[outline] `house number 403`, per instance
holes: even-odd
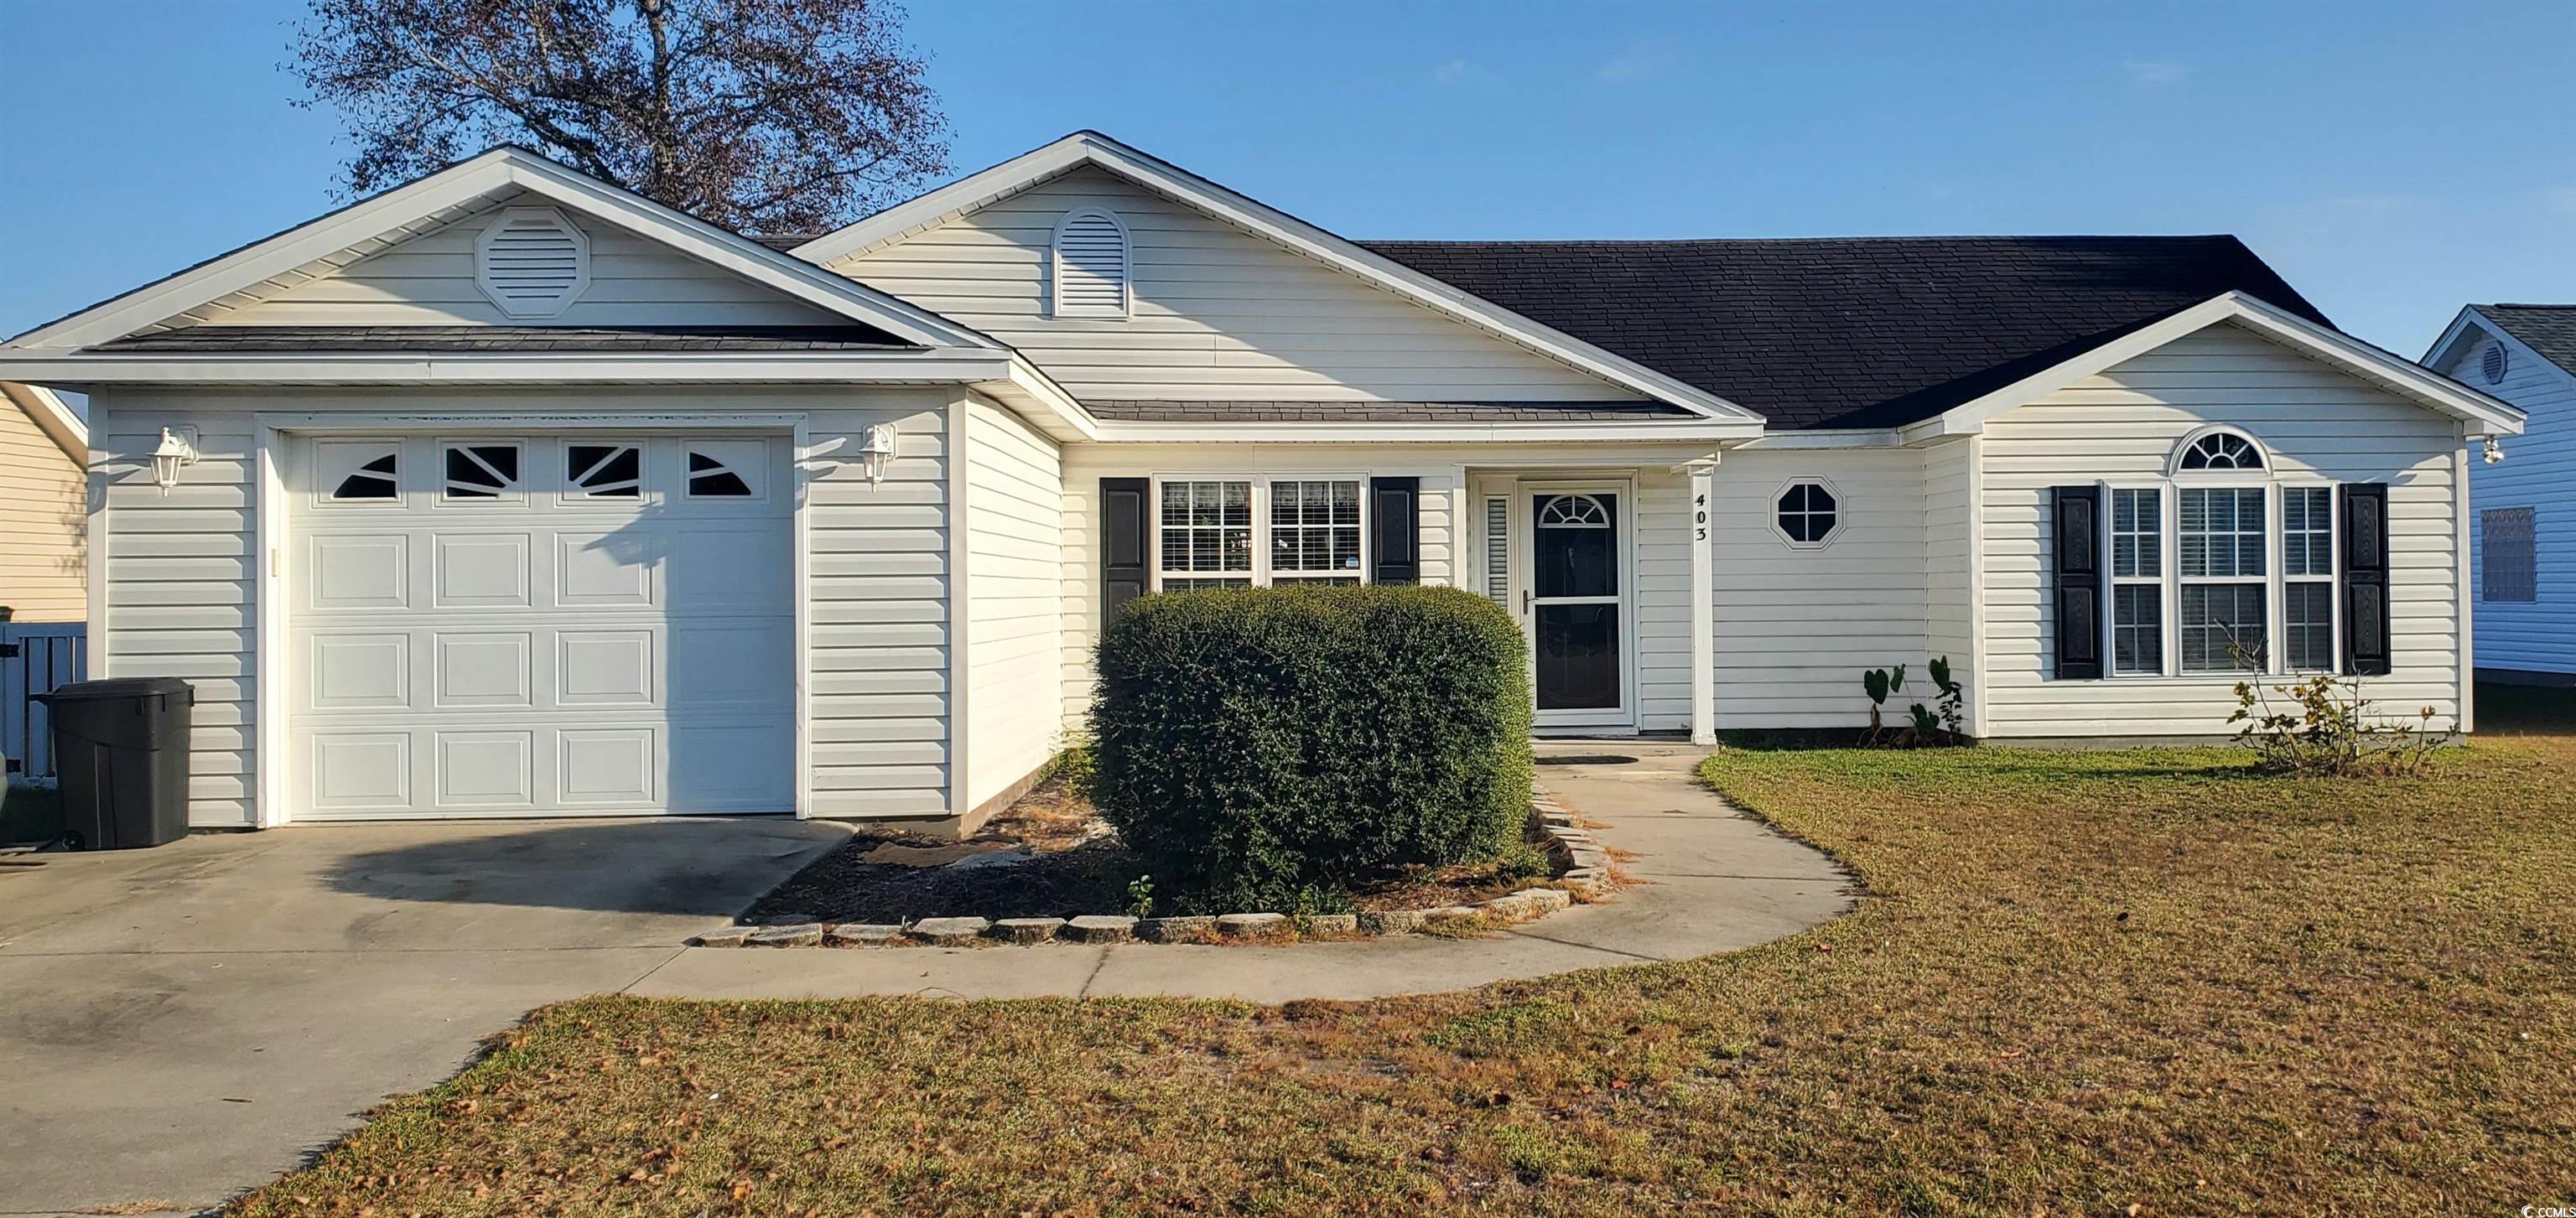
[[[1707,540],[1709,536],[1707,527],[1708,515],[1706,508],[1706,495],[1694,495],[1694,513],[1696,540]]]

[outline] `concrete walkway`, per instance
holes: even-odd
[[[1569,810],[1602,826],[1597,835],[1607,846],[1636,854],[1621,870],[1640,882],[1610,902],[1573,909],[1479,939],[1415,936],[1283,946],[1076,945],[934,949],[686,949],[628,988],[639,995],[699,998],[915,995],[969,998],[1061,996],[1156,996],[1234,998],[1270,1003],[1302,998],[1358,999],[1443,991],[1593,967],[1690,958],[1759,944],[1827,921],[1852,907],[1851,881],[1824,854],[1776,833],[1696,783],[1691,773],[1706,750],[1677,745],[1596,741],[1553,743],[1542,748],[1540,778]],[[1578,754],[1635,757],[1630,765],[1548,765],[1545,758]]]

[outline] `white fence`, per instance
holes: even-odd
[[[53,754],[47,710],[30,697],[87,678],[87,644],[85,623],[0,623],[0,757],[5,757],[6,781],[48,786],[54,782]]]

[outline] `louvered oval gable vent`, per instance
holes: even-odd
[[[1055,232],[1053,258],[1053,314],[1059,317],[1125,317],[1129,314],[1131,253],[1127,230],[1114,214],[1096,209],[1068,213]]]
[[[589,284],[589,247],[586,235],[555,208],[516,207],[503,210],[483,231],[476,242],[476,276],[479,289],[512,319],[556,316],[580,297]]]

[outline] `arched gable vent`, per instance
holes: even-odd
[[[480,234],[475,247],[477,285],[505,315],[514,318],[550,317],[562,312],[587,289],[590,274],[588,237],[556,209],[544,207],[513,207],[504,209]]]
[[[1127,230],[1114,213],[1097,209],[1082,209],[1067,214],[1055,230],[1052,257],[1052,312],[1057,317],[1127,317],[1130,306],[1131,247]]]

